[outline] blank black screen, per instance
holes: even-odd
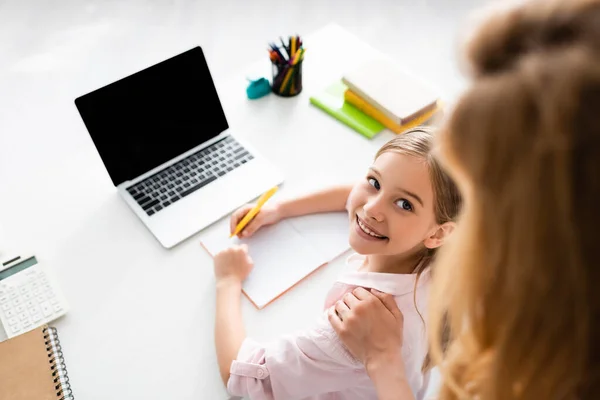
[[[115,186],[134,178],[216,136],[229,127],[201,47],[197,47],[75,99],[76,106],[108,172]]]

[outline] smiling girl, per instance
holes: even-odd
[[[427,354],[427,332],[424,323],[430,279],[430,271],[436,251],[453,231],[460,206],[460,196],[454,184],[439,167],[431,153],[432,131],[420,127],[394,138],[379,150],[365,177],[351,187],[337,187],[296,199],[265,205],[240,235],[247,238],[262,226],[275,223],[285,218],[313,213],[348,210],[350,224],[349,243],[356,253],[348,259],[349,271],[341,276],[331,289],[325,302],[325,308],[343,319],[352,297],[348,295],[356,287],[392,294],[404,317],[403,346],[399,351],[404,361],[406,384],[418,400],[422,399],[427,389],[429,375],[423,368]],[[245,337],[240,309],[241,285],[253,266],[244,246],[236,246],[217,254],[214,261],[217,286],[217,306],[215,340],[221,375],[231,395],[257,399],[376,399],[376,392],[362,364],[349,353],[333,330],[325,313],[314,327],[298,334],[282,338],[268,344],[259,344]],[[234,213],[231,219],[232,230],[253,205],[247,205]]]

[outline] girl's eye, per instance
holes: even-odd
[[[396,204],[402,209],[408,211],[413,211],[413,208],[411,203],[405,199],[401,199],[396,202]]]
[[[372,186],[377,190],[381,189],[380,188],[380,185],[378,181],[374,178],[368,178],[368,183]]]

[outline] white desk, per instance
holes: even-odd
[[[213,343],[214,297],[214,279],[211,260],[199,245],[200,233],[171,250],[164,250],[118,196],[72,102],[76,97],[117,78],[100,67],[96,69],[83,59],[77,61],[76,82],[65,81],[56,97],[65,103],[53,108],[54,114],[34,107],[29,118],[40,118],[37,128],[61,122],[60,129],[52,128],[54,137],[42,140],[45,151],[43,164],[23,159],[24,149],[15,149],[14,166],[20,165],[22,181],[9,183],[11,196],[1,199],[4,216],[4,235],[17,231],[20,237],[28,229],[33,252],[55,270],[71,307],[71,312],[57,323],[75,396],[82,399],[221,399],[227,396],[219,377]],[[369,47],[334,24],[305,38],[306,56],[303,68],[304,92],[296,98],[280,98],[272,94],[260,100],[250,101],[245,98],[246,74],[270,75],[270,68],[266,51],[262,60],[226,82],[216,82],[231,127],[282,168],[287,176],[281,195],[330,183],[349,182],[362,176],[379,146],[393,136],[386,132],[369,141],[309,104],[309,97],[373,54]],[[344,261],[339,259],[309,278],[262,311],[256,311],[244,297],[243,310],[248,335],[260,340],[272,338],[310,325],[322,309],[323,298]],[[61,149],[62,143],[70,143],[78,152],[67,156]],[[80,79],[87,67],[90,71],[87,79]],[[19,226],[21,220],[31,224],[31,228]],[[54,94],[40,93],[42,97]]]

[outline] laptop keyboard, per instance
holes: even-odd
[[[126,189],[150,217],[156,213],[221,177],[254,158],[246,149],[230,136],[229,136],[197,152],[132,186]]]

